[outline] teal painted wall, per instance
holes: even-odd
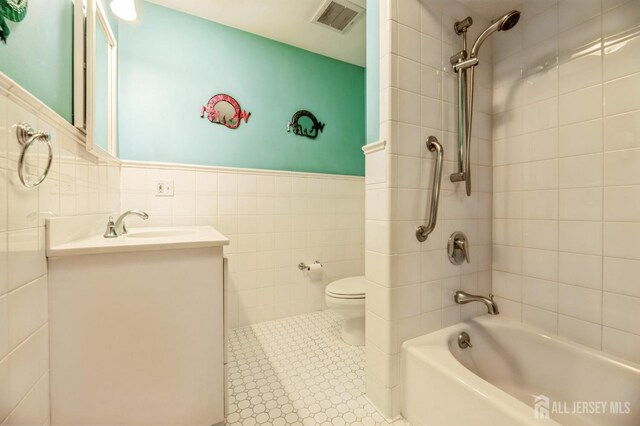
[[[376,142],[379,138],[379,127],[380,129],[379,116],[380,110],[379,68],[379,0],[367,0],[366,5],[367,11],[366,20],[366,43],[367,47],[366,58],[366,137],[367,143],[371,143]]]
[[[31,0],[29,4],[27,15],[21,23],[6,22],[12,31],[6,45],[0,43],[0,70],[43,102],[68,121],[72,121],[73,85],[73,4],[71,0]]]
[[[122,159],[356,175],[364,175],[364,159],[361,148],[365,143],[365,69],[146,2],[140,0],[138,4],[139,20],[133,24],[119,22],[119,154]],[[200,118],[200,108],[216,93],[226,93],[235,97],[243,109],[252,113],[249,121],[232,130]],[[298,109],[309,109],[327,126],[315,141],[286,132],[286,124]]]

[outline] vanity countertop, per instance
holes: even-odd
[[[48,233],[47,244],[47,257],[125,252],[132,252],[177,249],[212,247],[228,245],[229,239],[211,226],[181,226],[179,227],[152,227],[130,228],[128,234],[113,238],[104,238],[102,234],[87,236],[66,241],[55,238],[55,234]]]

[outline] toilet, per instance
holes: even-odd
[[[332,310],[340,314],[343,318],[343,322],[341,336],[345,343],[355,346],[363,346],[365,343],[365,276],[355,276],[337,280],[332,282],[326,287],[325,294],[325,298],[328,309]]]

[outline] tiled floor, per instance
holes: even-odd
[[[365,369],[364,347],[349,346],[340,339],[340,316],[330,311],[322,311],[235,329],[230,332],[228,351],[229,412],[226,425],[253,425],[257,424],[280,425],[389,425],[364,396],[364,375]]]

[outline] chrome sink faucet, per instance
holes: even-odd
[[[487,308],[490,315],[495,315],[499,314],[498,306],[493,299],[493,294],[490,294],[488,298],[483,296],[473,295],[463,291],[456,291],[454,297],[454,301],[458,304],[464,304],[472,302],[481,302],[485,304]]]
[[[115,238],[121,235],[126,235],[128,232],[125,224],[124,219],[130,215],[136,215],[140,217],[144,220],[148,220],[149,216],[146,212],[135,210],[130,210],[125,212],[119,216],[114,224],[112,217],[109,217],[109,221],[107,225],[107,229],[104,235],[105,238]]]

